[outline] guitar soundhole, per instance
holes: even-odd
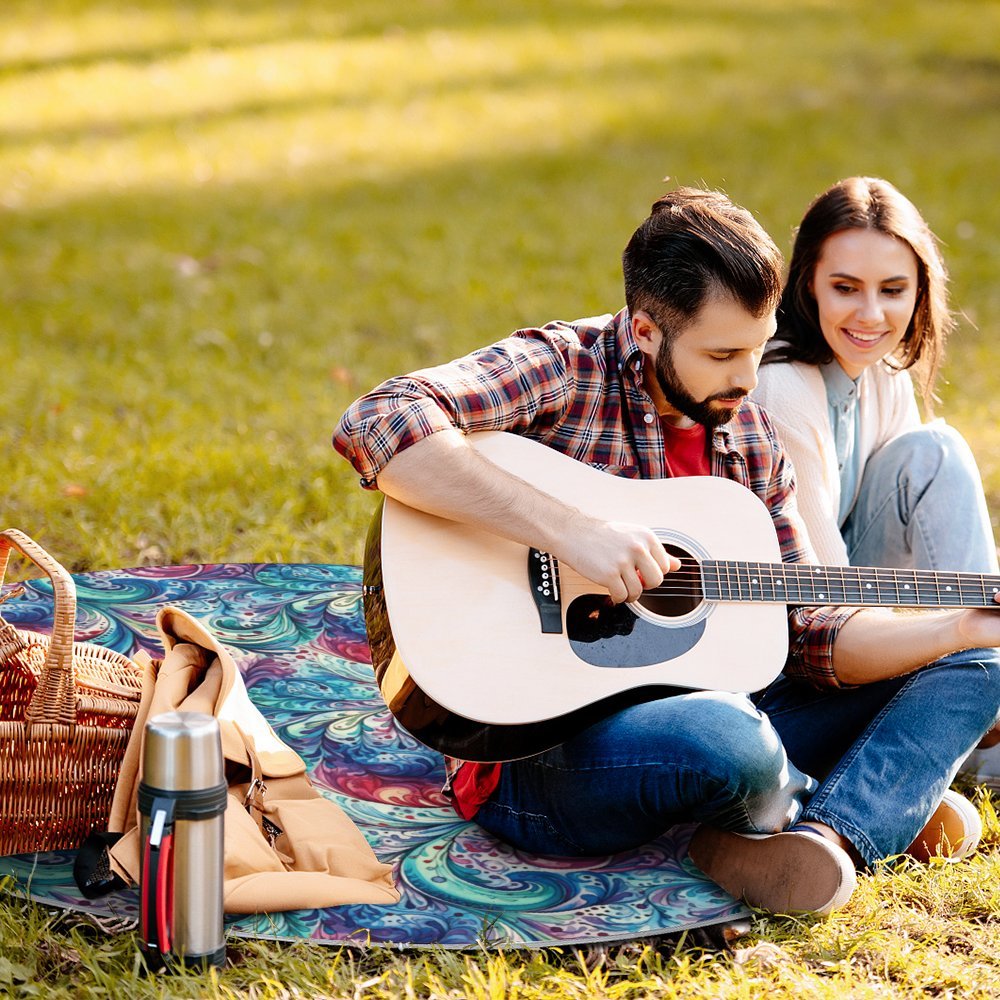
[[[681,560],[681,566],[679,570],[666,574],[662,585],[658,588],[643,593],[636,603],[651,614],[661,618],[680,618],[693,612],[702,604],[703,596],[699,563],[689,552],[674,544],[664,543],[664,549]]]

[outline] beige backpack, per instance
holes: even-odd
[[[214,715],[219,722],[229,793],[224,822],[224,911],[236,915],[358,903],[393,904],[400,898],[391,878],[391,866],[380,863],[356,826],[337,804],[324,798],[311,784],[302,758],[283,743],[251,701],[233,657],[200,622],[182,610],[168,605],[158,612],[157,623],[166,653],[161,661],[140,654],[135,658],[146,671],[139,713],[126,752],[111,808],[109,832],[123,834],[110,848],[111,868],[122,878],[137,884],[140,872],[140,839],[137,800],[146,719],[169,711],[193,711]]]

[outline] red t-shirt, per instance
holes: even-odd
[[[665,440],[665,459],[670,477],[699,476],[710,475],[709,440],[707,429],[701,423],[679,429],[660,418]],[[472,819],[485,801],[490,797],[500,781],[502,763],[487,763],[467,762],[460,767],[450,784],[455,809],[463,819]]]
[[[697,424],[690,427],[676,427],[661,418],[660,422],[665,441],[665,462],[671,478],[677,478],[689,476],[710,476],[709,439],[705,425]]]

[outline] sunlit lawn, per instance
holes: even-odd
[[[962,322],[953,341],[940,410],[968,436],[981,462],[993,511],[1000,512],[997,334],[1000,323],[1000,204],[993,195],[1000,169],[1000,3],[990,0],[903,3],[602,0],[534,3],[414,2],[34,2],[7,0],[0,12],[0,322],[4,350],[2,520],[30,532],[71,569],[201,561],[357,562],[371,501],[329,446],[329,433],[348,401],[385,375],[447,359],[526,324],[616,310],[621,305],[619,252],[664,182],[718,186],[755,211],[785,248],[806,201],[836,178],[858,172],[887,175],[920,205],[945,245]],[[421,993],[491,995],[753,996],[761,981],[778,996],[946,995],[964,980],[972,996],[997,992],[997,856],[993,848],[973,865],[869,882],[847,914],[829,923],[758,921],[754,938],[781,948],[768,959],[692,953],[609,959],[607,983],[589,982],[573,958],[508,958],[360,959],[372,996]],[[127,980],[127,991],[156,990],[132,981],[128,944],[101,942],[98,962],[36,916],[24,955],[18,909],[9,912],[0,980],[27,995],[11,963],[90,997]],[[335,992],[340,971],[323,987],[331,955],[243,946],[240,967],[223,974],[223,995],[280,996],[280,987],[264,985],[268,966],[281,962],[285,983]]]

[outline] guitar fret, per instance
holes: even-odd
[[[764,563],[758,563],[758,570],[760,582],[759,593],[759,599],[764,602],[773,603],[775,599],[774,594],[773,571],[772,567],[768,564]]]
[[[758,600],[762,602],[773,602],[773,591],[772,566],[767,563],[757,563],[758,585]]]
[[[717,562],[713,562],[712,565],[714,573],[714,578],[713,582],[716,589],[717,599],[721,600],[725,600],[725,592],[722,577],[722,572],[724,564]]]
[[[802,604],[806,599],[802,587],[802,571],[801,567],[796,567],[790,578],[786,574],[786,583],[790,589],[789,599],[798,604]]]
[[[778,564],[772,567],[772,575],[771,579],[772,591],[775,600],[780,603],[788,603],[788,598],[786,582],[787,568],[785,564]]]
[[[944,605],[951,606],[961,606],[962,602],[961,584],[956,573],[935,573],[940,602]]]
[[[976,574],[965,574],[959,578],[959,586],[962,603],[964,605],[979,601],[979,592],[982,588],[981,580],[977,585],[977,581],[973,578]]]
[[[720,592],[725,594],[727,600],[732,600],[732,594],[731,575],[729,563],[724,564],[725,575],[720,574],[718,580]]]
[[[739,568],[739,564],[734,562],[730,564],[730,568],[729,579],[732,599],[739,601],[743,599],[741,585],[741,576]]]
[[[767,572],[767,598],[772,604],[777,601],[783,603],[784,599],[784,595],[780,596],[775,592],[777,589],[774,584],[774,567],[768,563]]]
[[[850,605],[861,603],[861,586],[857,571],[852,567],[841,567],[840,572],[841,572],[842,584],[845,604]]]
[[[717,581],[713,581],[711,574],[714,572],[717,577],[717,565],[711,561],[704,561],[699,565],[701,580],[702,592],[707,600],[719,600]]]
[[[879,604],[877,571],[871,568],[863,567],[857,569],[858,589],[858,603],[863,606],[870,604]]]
[[[844,589],[842,585],[833,574],[837,574],[837,567],[816,567],[815,578],[820,582],[821,590],[817,593],[817,597],[823,604],[838,605],[844,602]]]
[[[994,607],[994,595],[1000,592],[1000,576],[871,567],[832,566],[723,560],[705,560],[699,564],[703,596],[710,601],[777,603],[806,606],[971,607]]]
[[[920,590],[916,570],[898,570],[894,571],[897,578],[897,589],[899,600],[899,606],[920,606]],[[902,579],[902,586],[899,585]]]
[[[1000,577],[981,575],[981,584],[983,595],[983,602],[984,606],[997,607],[994,598],[1000,592]]]
[[[790,604],[794,603],[795,593],[795,589],[793,585],[793,581],[788,578],[795,575],[795,568],[785,563],[781,563],[781,573],[778,579],[778,588],[776,592],[786,604]]]

